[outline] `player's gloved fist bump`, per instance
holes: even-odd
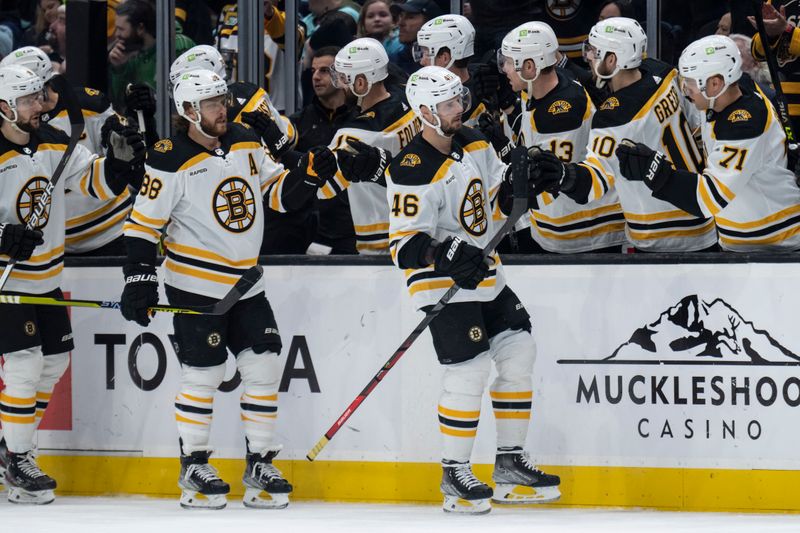
[[[474,290],[487,275],[491,259],[484,257],[481,249],[470,244],[458,237],[449,237],[437,245],[434,251],[434,268],[436,272],[449,276],[463,289]]]
[[[643,181],[652,191],[657,191],[663,187],[673,172],[671,164],[663,153],[653,150],[644,144],[635,142],[623,138],[615,152],[619,161],[621,174],[626,178],[633,181]]]
[[[339,164],[343,175],[349,182],[379,182],[382,178],[390,159],[385,150],[372,146],[355,139],[347,140],[347,148],[338,151]]]
[[[478,118],[478,128],[489,141],[494,149],[502,160],[506,163],[510,153],[513,148],[512,144],[504,133],[502,124],[496,120],[492,114],[487,112],[481,114]]]
[[[275,158],[280,158],[290,147],[289,138],[279,127],[273,118],[262,111],[242,112],[242,122],[250,126],[261,138]]]
[[[156,101],[154,92],[148,85],[140,83],[132,83],[127,86],[125,97],[125,104],[128,111],[142,111],[146,117],[154,117],[156,109]]]
[[[150,322],[149,308],[158,304],[158,280],[155,267],[151,265],[141,264],[128,264],[123,267],[123,271],[125,279],[125,285],[121,299],[121,311],[124,318],[136,322],[145,328]]]
[[[566,164],[551,152],[542,150],[537,147],[534,147],[529,150],[529,157],[531,158],[532,170],[530,174],[530,178],[534,186],[534,190],[536,194],[546,191],[551,193],[564,192],[569,192],[575,187],[576,173],[572,164]]]
[[[318,146],[311,149],[305,154],[301,158],[298,165],[312,181],[314,186],[321,186],[327,181],[331,180],[335,175],[338,170],[336,157],[331,150],[326,147]]]
[[[43,244],[43,233],[39,230],[29,230],[25,225],[19,224],[0,224],[0,254],[6,255],[17,261],[24,261],[30,258],[36,246]]]

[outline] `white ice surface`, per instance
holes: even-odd
[[[0,503],[0,532],[5,533],[202,533],[206,532],[223,533],[279,533],[310,532],[319,533],[365,531],[372,532],[407,531],[448,533],[550,532],[561,533],[681,533],[800,532],[800,516],[785,514],[768,515],[763,514],[684,513],[617,509],[519,508],[495,508],[486,516],[457,516],[445,514],[438,506],[293,502],[286,510],[255,510],[243,508],[240,501],[231,501],[223,511],[187,511],[180,508],[176,500],[133,498],[106,498],[60,497],[53,504],[40,507],[12,505],[3,499]]]

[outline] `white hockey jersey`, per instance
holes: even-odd
[[[222,298],[248,268],[256,265],[263,236],[264,218],[262,196],[266,197],[269,207],[277,211],[285,211],[282,201],[282,191],[288,171],[272,159],[253,130],[237,124],[229,124],[227,133],[220,138],[221,147],[210,152],[183,133],[158,142],[148,151],[144,181],[125,228],[125,236],[144,239],[155,244],[164,236],[165,256],[165,283],[181,290],[217,299]],[[264,291],[263,279],[244,296],[250,297]]]
[[[702,154],[694,141],[693,130],[684,108],[690,105],[683,97],[676,81],[677,71],[666,64],[653,60],[647,60],[641,65],[642,79],[610,95],[599,108],[593,118],[586,159],[578,166],[579,177],[592,181],[588,198],[591,202],[616,188],[626,221],[626,236],[639,250],[661,252],[698,251],[712,246],[718,241],[713,217],[697,218],[652,195],[650,190],[642,181],[630,181],[621,176],[615,150],[621,140],[629,139],[663,151],[677,168],[698,172],[704,167]]]
[[[54,189],[44,214],[37,226],[43,233],[44,243],[36,247],[31,258],[17,263],[3,290],[31,294],[42,294],[57,289],[60,284],[65,246],[65,188],[107,202],[112,200],[115,194],[107,182],[104,167],[105,159],[89,152],[85,146],[78,144]],[[67,134],[43,123],[38,130],[31,134],[29,145],[21,146],[12,143],[0,135],[0,223],[26,224],[45,190],[54,171],[65,152],[68,142]],[[4,269],[9,259],[7,255],[0,255],[0,271]]]
[[[458,236],[470,244],[483,249],[498,230],[497,224],[505,218],[494,203],[507,169],[490,145],[480,133],[464,126],[453,138],[452,152],[448,155],[442,154],[419,135],[395,157],[387,171],[387,197],[390,209],[390,222],[391,256],[396,265],[404,270],[409,292],[417,309],[435,304],[454,283],[450,277],[436,273],[432,265],[424,268],[407,268],[400,259],[403,249],[416,235],[423,233],[440,242],[451,236]],[[460,290],[450,302],[493,301],[506,284],[502,263],[495,251],[491,256],[493,262],[488,275],[475,290]]]
[[[723,249],[742,252],[763,251],[788,251],[800,249],[800,190],[793,172],[787,169],[786,138],[775,109],[757,88],[742,87],[743,95],[723,110],[712,114],[702,127],[702,135],[707,154],[705,171],[696,175],[696,182],[689,185],[670,181],[656,194],[696,213],[714,217],[719,234],[719,243]]]
[[[89,252],[105,245],[122,236],[124,223],[133,203],[132,197],[126,189],[118,196],[108,200],[100,200],[76,191],[66,190],[66,233],[65,250],[67,254],[77,254]],[[76,99],[81,108],[85,123],[84,132],[79,143],[87,148],[90,153],[101,155],[106,152],[101,145],[101,129],[104,123],[114,112],[107,98],[101,92],[88,88],[75,88]],[[71,127],[67,111],[61,99],[55,108],[41,116],[42,121],[71,135]]]
[[[564,194],[555,196],[545,191],[537,197],[538,208],[530,210],[530,225],[532,237],[544,250],[556,253],[579,253],[621,245],[625,242],[623,214],[616,191],[612,189],[601,197],[582,205]],[[520,119],[520,141],[527,147],[537,146],[544,150],[549,150],[566,163],[579,162],[585,158],[594,107],[587,93],[579,83],[558,71],[558,85],[540,100],[530,99],[526,93],[522,93],[522,115]]]
[[[412,111],[403,97],[392,95],[356,117],[344,125],[335,135],[330,147],[335,153],[345,145],[350,138],[387,150],[393,157],[422,130],[422,122]],[[384,254],[389,252],[389,211],[386,202],[386,187],[380,184],[363,182],[349,183],[339,170],[333,180],[320,189],[319,198],[329,199],[347,188],[356,238],[357,251],[361,254]]]

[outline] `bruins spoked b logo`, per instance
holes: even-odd
[[[488,225],[483,185],[481,179],[475,178],[469,184],[462,203],[460,213],[461,223],[465,230],[471,234],[477,236],[481,236],[486,232]]]
[[[256,211],[256,203],[254,194],[249,184],[240,177],[231,177],[221,183],[214,194],[213,206],[215,218],[225,229],[237,233],[245,232],[251,227],[255,219]]]
[[[17,199],[17,215],[20,221],[27,223],[33,215],[39,204],[39,200],[44,194],[49,183],[47,178],[40,176],[31,177],[20,192]],[[34,226],[36,228],[42,228],[48,224],[51,203],[51,197],[49,197]]]

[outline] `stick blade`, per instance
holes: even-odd
[[[259,265],[255,265],[246,271],[226,295],[224,298],[214,305],[212,314],[219,315],[224,314],[230,310],[263,276],[263,267]]]

